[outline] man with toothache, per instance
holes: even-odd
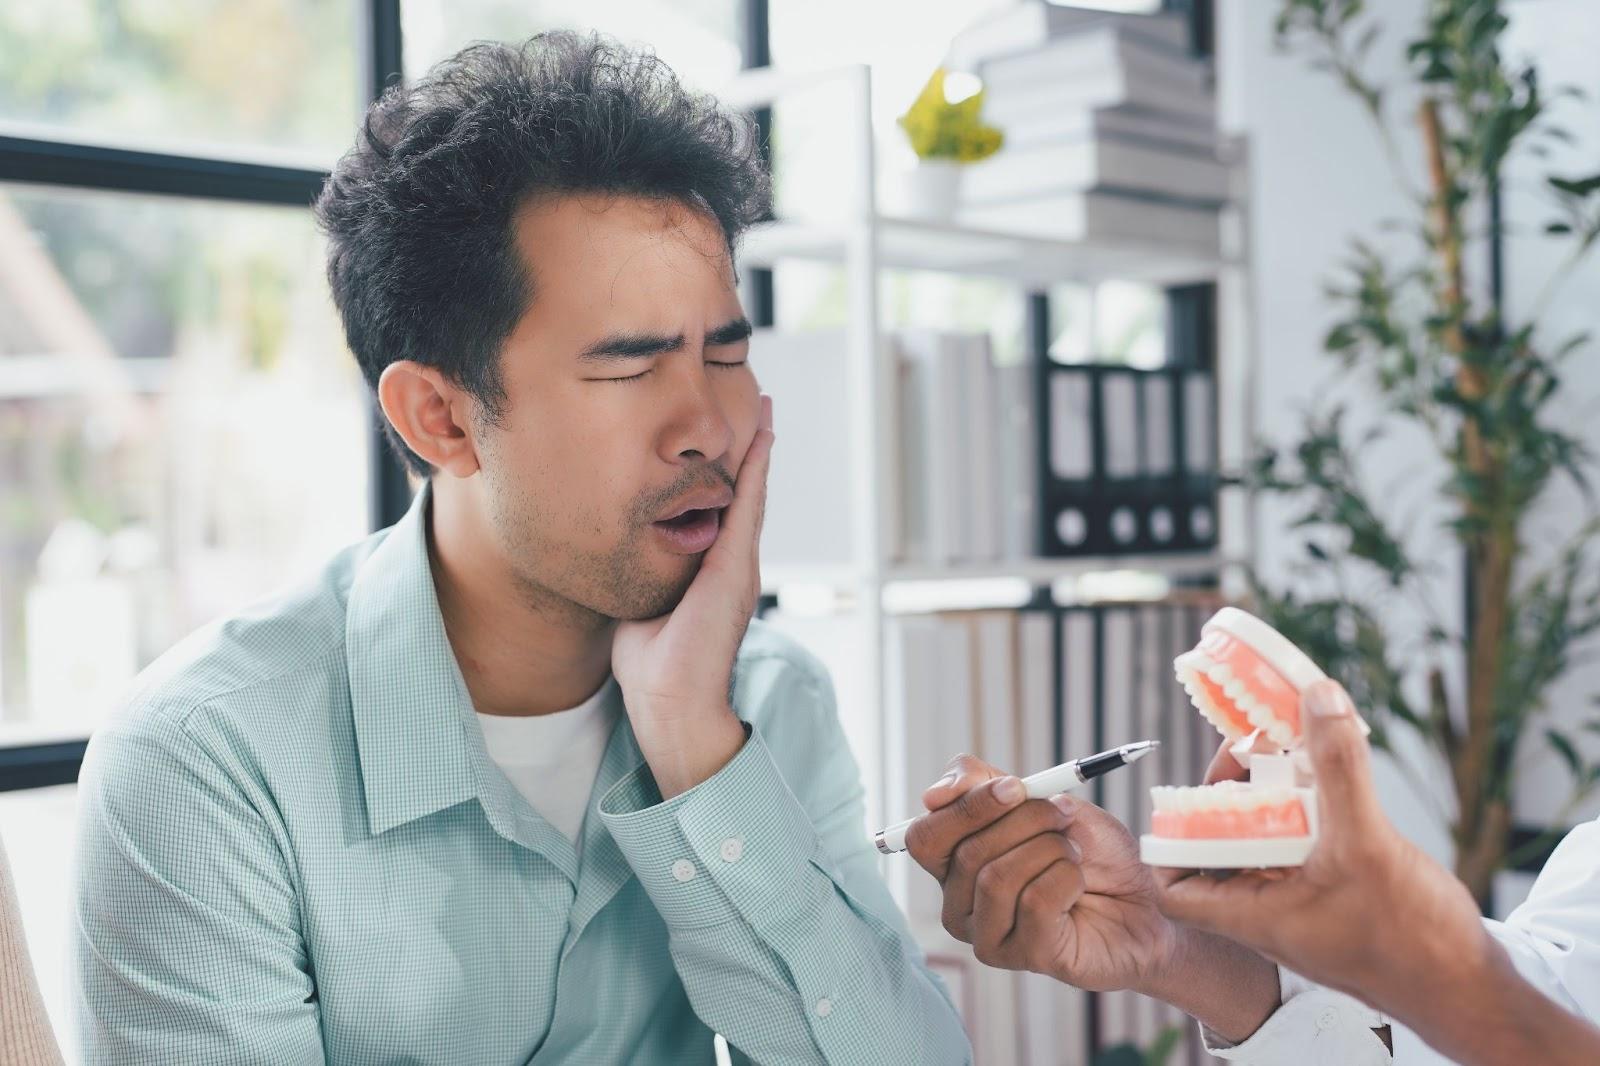
[[[350,343],[402,456],[423,483],[405,519],[338,554],[317,578],[187,638],[142,674],[125,706],[94,738],[83,767],[76,962],[84,1062],[354,1064],[711,1063],[715,1031],[744,1062],[962,1065],[972,1053],[950,995],[929,970],[885,888],[864,825],[863,791],[825,672],[810,654],[751,619],[760,589],[757,552],[772,435],[771,410],[746,359],[751,331],[735,286],[732,243],[766,208],[766,184],[751,124],[682,89],[662,63],[603,40],[552,33],[517,47],[477,45],[379,100],[316,204],[329,240],[329,275]],[[284,433],[317,433],[285,409]]]

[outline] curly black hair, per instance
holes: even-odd
[[[554,192],[616,193],[687,204],[716,219],[732,252],[738,236],[770,208],[770,186],[751,119],[722,110],[713,98],[690,92],[654,53],[630,50],[607,38],[562,31],[537,35],[519,46],[477,42],[443,62],[414,84],[391,87],[368,110],[357,144],[340,159],[316,201],[314,214],[328,238],[328,277],[350,346],[371,389],[390,362],[408,360],[433,367],[476,398],[490,423],[503,416],[504,394],[499,349],[536,294],[513,245],[512,214],[532,196]],[[404,462],[424,478],[434,471],[384,422],[389,441]]]

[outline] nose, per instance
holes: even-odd
[[[661,435],[662,458],[669,463],[702,461],[716,462],[725,458],[734,446],[734,430],[702,364],[684,370],[670,400],[671,407]]]

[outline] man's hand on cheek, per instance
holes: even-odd
[[[737,473],[733,502],[723,513],[717,539],[703,556],[699,570],[676,609],[660,618],[618,624],[612,646],[612,670],[621,688],[636,738],[664,798],[670,798],[712,776],[738,752],[746,736],[729,703],[733,663],[760,596],[759,544],[773,437],[770,397],[762,396],[760,424]]]

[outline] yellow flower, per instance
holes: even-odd
[[[950,159],[962,162],[975,162],[994,154],[1003,144],[1003,135],[999,129],[984,124],[980,117],[984,94],[982,90],[956,103],[950,103],[945,96],[945,68],[939,67],[933,73],[907,112],[899,118],[898,123],[905,131],[913,149],[921,159]]]

